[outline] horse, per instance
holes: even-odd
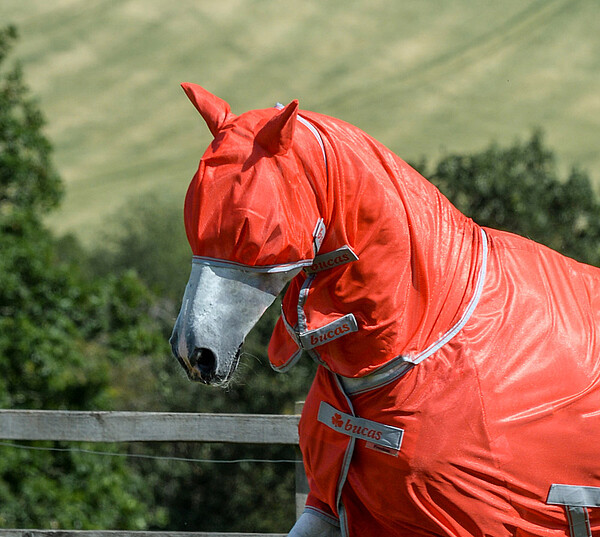
[[[281,309],[268,349],[270,364],[278,371],[286,371],[306,354],[319,364],[299,422],[300,445],[310,490],[304,511],[289,536],[447,536],[590,537],[600,526],[600,269],[577,262],[524,237],[480,226],[457,210],[439,190],[393,152],[361,130],[341,120],[300,109],[298,101],[234,115],[227,103],[198,85],[186,83],[182,87],[213,135],[187,191],[184,208],[186,232],[193,254],[191,273],[170,341],[174,354],[192,380],[211,385],[227,385],[237,366],[243,340],[266,309],[285,288]]]

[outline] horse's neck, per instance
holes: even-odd
[[[435,187],[390,151],[357,129],[336,120],[323,119],[321,124],[328,149],[328,227],[324,250],[331,251],[348,244],[360,258],[344,271],[335,287],[336,297],[361,316],[364,326],[384,327],[385,338],[392,340],[390,353],[417,353],[455,324],[464,311],[474,291],[481,263],[480,230],[472,221],[457,211]]]

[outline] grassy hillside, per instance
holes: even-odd
[[[93,241],[103,220],[131,197],[155,188],[180,203],[203,149],[210,141],[208,132],[180,89],[180,81],[198,82],[230,102],[234,113],[300,98],[301,107],[343,118],[362,127],[406,159],[436,158],[445,152],[478,150],[493,140],[506,144],[540,126],[545,130],[548,143],[559,154],[563,166],[580,163],[600,182],[600,41],[598,0],[501,0],[497,2],[426,0],[418,3],[393,0],[279,0],[165,1],[157,0],[1,0],[0,21],[16,23],[22,35],[15,54],[23,63],[26,77],[49,119],[48,134],[54,143],[56,162],[69,192],[61,210],[50,222],[59,231],[74,230],[87,241]]]

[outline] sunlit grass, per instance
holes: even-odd
[[[50,222],[59,232],[73,230],[86,240],[92,240],[98,225],[130,196],[158,188],[181,200],[203,150],[211,138],[178,86],[181,81],[198,82],[229,101],[235,113],[300,98],[301,107],[340,117],[364,129],[408,160],[435,159],[445,152],[477,151],[493,140],[504,143],[528,136],[534,127],[543,127],[549,146],[557,153],[564,168],[576,163],[586,168],[596,183],[600,182],[598,141],[600,130],[600,36],[596,27],[600,9],[596,0],[508,0],[490,3],[428,1],[407,3],[390,0],[363,2],[278,1],[164,2],[157,0],[63,0],[49,3],[43,0],[2,0],[2,21],[17,23],[21,36],[15,55],[23,62],[26,78],[49,120],[47,131],[55,146],[55,161],[67,185],[67,200]]]

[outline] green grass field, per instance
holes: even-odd
[[[0,22],[17,24],[21,37],[13,56],[23,63],[26,79],[48,119],[47,132],[55,147],[55,162],[68,187],[66,201],[49,222],[59,232],[74,231],[87,242],[93,242],[102,223],[131,197],[156,188],[180,203],[210,135],[179,87],[181,81],[197,82],[229,101],[235,113],[300,98],[301,107],[340,117],[365,129],[407,160],[435,159],[445,153],[477,151],[492,141],[507,143],[527,137],[536,126],[544,129],[548,145],[557,152],[564,170],[576,163],[588,171],[597,185],[600,181],[600,2],[596,0],[526,0],[472,1],[343,0],[239,0],[166,2],[159,0],[1,0]]]

